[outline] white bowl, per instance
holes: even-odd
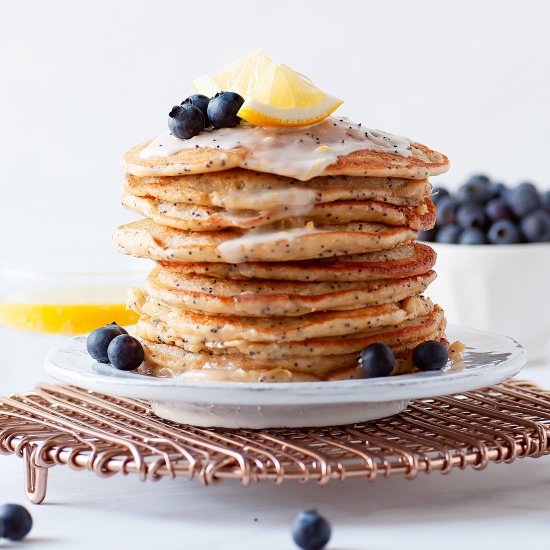
[[[429,287],[427,294],[444,309],[449,322],[507,335],[517,339],[525,348],[530,362],[542,359],[550,339],[550,243],[542,243],[507,245],[466,245],[427,243],[437,252],[437,261],[435,269],[438,274],[436,281]]]

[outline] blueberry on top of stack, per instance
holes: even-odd
[[[442,187],[435,187],[432,198],[437,210],[437,218],[436,227],[430,230],[420,232],[419,239],[449,244],[510,244],[530,242],[550,242],[550,191],[539,192],[532,183],[522,183],[515,187],[508,187],[502,183],[491,181],[486,175],[477,174],[461,185],[455,195]]]

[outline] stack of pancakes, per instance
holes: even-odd
[[[361,149],[339,158],[319,175],[306,181],[246,169],[246,148],[224,150],[197,147],[166,156],[140,157],[144,144],[131,150],[124,158],[126,173],[122,203],[145,218],[118,228],[114,236],[121,252],[156,261],[144,287],[130,289],[130,307],[141,316],[133,332],[143,344],[146,358],[141,370],[155,376],[180,376],[197,380],[271,381],[335,380],[359,376],[357,368],[358,353],[371,343],[382,342],[390,345],[397,359],[394,374],[412,371],[411,351],[424,340],[445,341],[445,320],[442,310],[421,294],[434,279],[435,254],[429,246],[415,242],[419,231],[433,227],[436,219],[428,176],[440,174],[449,167],[445,156],[413,143],[410,157]]]

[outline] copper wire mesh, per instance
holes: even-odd
[[[58,464],[66,464],[77,470],[89,469],[102,478],[116,473],[135,474],[142,480],[156,480],[165,476],[197,478],[206,484],[229,478],[239,479],[245,485],[251,482],[295,480],[322,484],[351,477],[361,477],[371,480],[398,474],[412,479],[420,472],[450,472],[454,467],[484,469],[489,462],[511,462],[520,457],[541,455],[547,452],[547,441],[550,419],[550,394],[529,382],[514,381],[477,391],[412,402],[403,413],[385,419],[352,425],[317,428],[253,430],[208,429],[176,424],[154,416],[145,401],[102,395],[71,386],[42,385],[30,392],[0,399],[0,453],[14,453],[25,459],[27,495],[32,502],[39,503],[45,498],[48,468]]]

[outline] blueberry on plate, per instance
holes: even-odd
[[[457,190],[457,199],[463,202],[475,202],[481,204],[485,203],[495,196],[496,192],[495,186],[491,182],[487,176],[479,174],[473,176]]]
[[[5,504],[0,507],[0,538],[3,538],[16,541],[23,539],[31,530],[33,523],[31,515],[23,506],[16,504]]]
[[[135,338],[126,334],[122,334],[112,340],[108,347],[108,355],[109,361],[116,369],[126,371],[135,370],[140,366],[144,359],[144,351],[140,342]]]
[[[211,99],[208,105],[207,113],[208,119],[215,128],[233,127],[239,124],[241,119],[237,115],[237,113],[244,102],[244,98],[235,92],[220,92]]]
[[[437,204],[443,197],[448,196],[449,196],[449,191],[443,187],[438,186],[440,187],[435,187],[432,189],[432,193],[431,197],[430,197],[433,203],[437,205]]]
[[[506,195],[506,200],[508,205],[517,218],[521,218],[541,207],[541,203],[537,188],[531,183],[522,183],[517,187],[509,191]]]
[[[435,241],[435,238],[437,231],[435,228],[433,228],[429,230],[423,230],[419,231],[418,236],[418,240],[419,240],[427,242],[431,242]]]
[[[191,104],[175,105],[170,112],[168,118],[168,126],[171,133],[179,139],[188,139],[200,133],[205,127],[205,119],[201,110],[197,107]]]
[[[487,234],[488,241],[492,244],[502,245],[519,243],[521,240],[521,235],[519,230],[515,223],[510,220],[499,220],[490,227]]]
[[[484,229],[486,225],[486,218],[483,206],[480,204],[473,202],[467,202],[459,206],[456,213],[456,219],[459,225],[460,225],[464,228],[472,228]]]
[[[513,215],[511,211],[503,198],[498,197],[491,200],[486,204],[485,209],[485,213],[487,217],[490,221],[495,222],[501,220],[507,219],[509,220],[513,218]]]
[[[303,550],[320,550],[324,548],[330,539],[331,535],[331,527],[327,520],[320,515],[316,510],[300,511],[293,524],[292,529],[292,537],[296,545]]]
[[[457,224],[453,223],[445,226],[438,230],[436,234],[435,242],[446,244],[457,244],[463,229]]]
[[[88,335],[86,343],[87,350],[90,356],[97,361],[103,363],[108,363],[109,361],[107,349],[109,345],[114,338],[127,332],[121,327],[115,324],[111,324],[106,326],[98,328],[93,331]]]
[[[469,227],[462,232],[459,237],[458,242],[460,244],[473,245],[477,245],[486,244],[486,240],[484,232],[480,229],[476,227]]]
[[[539,209],[527,215],[520,220],[520,229],[527,242],[545,242],[550,241],[550,215],[546,210]]]
[[[460,203],[452,196],[445,196],[440,199],[437,205],[436,211],[437,213],[437,217],[436,226],[444,226],[450,224],[455,223],[456,219],[456,212],[458,207]]]
[[[116,322],[112,322],[105,326],[108,327],[113,327],[117,328],[120,332],[122,334],[128,334],[128,332]]]
[[[413,351],[413,365],[418,369],[422,371],[431,371],[440,370],[447,364],[448,358],[448,352],[446,346],[439,342],[431,340],[419,344]]]
[[[206,127],[208,124],[207,110],[210,98],[204,95],[200,94],[193,94],[185,99],[180,105],[188,104],[192,105],[198,108],[202,112]]]
[[[362,350],[358,360],[358,367],[359,371],[364,378],[370,378],[388,376],[391,374],[395,364],[395,358],[391,349],[388,345],[381,343],[373,343]]]

